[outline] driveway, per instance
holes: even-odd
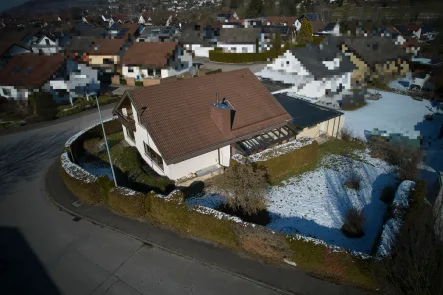
[[[76,295],[93,294],[278,294],[277,292],[250,281],[210,267],[193,260],[150,246],[133,238],[73,217],[59,210],[48,200],[45,189],[45,174],[51,164],[59,155],[67,139],[80,130],[97,122],[97,114],[93,113],[79,118],[43,128],[2,136],[0,142],[0,246],[0,294],[71,294]],[[105,117],[110,117],[110,108],[104,112]]]

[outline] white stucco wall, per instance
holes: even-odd
[[[126,65],[125,64],[122,68],[122,75],[126,77],[137,78],[138,75],[140,78],[140,80],[143,79],[143,75],[146,78],[153,78],[161,75],[161,71],[154,68],[151,75],[148,74],[148,69],[144,69],[137,66],[132,66],[133,72],[128,72],[128,68],[130,68]]]
[[[192,50],[195,56],[202,57],[209,57],[209,51],[213,50],[215,48],[213,47],[204,47],[199,44],[187,44],[183,46],[188,50]]]
[[[127,138],[126,128],[123,126],[124,135],[125,139],[131,146],[135,146],[146,163],[150,166],[159,174],[167,177],[173,180],[191,176],[194,173],[217,164],[224,166],[229,166],[230,160],[230,147],[229,145],[187,160],[174,164],[167,165],[163,160],[163,170],[145,154],[144,143],[151,147],[154,151],[161,155],[160,151],[155,144],[147,131],[138,121],[138,117],[134,106],[132,106],[133,115],[136,122],[136,131],[134,132],[135,142],[128,137]]]
[[[228,44],[218,43],[217,46],[221,48],[223,52],[244,53],[255,53],[256,51],[256,44]],[[235,47],[235,51],[231,50]]]
[[[7,97],[5,98],[16,100],[27,100],[29,95],[32,91],[31,91],[27,89],[19,89],[12,86],[0,86],[0,96]],[[10,94],[8,95],[7,95],[2,91],[4,90],[2,89],[9,90]]]

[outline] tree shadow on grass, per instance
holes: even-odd
[[[35,294],[56,295],[61,294],[42,264],[19,230],[13,227],[5,227],[1,226],[0,231],[0,294]]]
[[[42,168],[40,164],[44,161],[55,157],[61,154],[64,144],[68,139],[71,133],[67,131],[63,132],[45,134],[45,136],[33,135],[12,144],[2,144],[0,147],[0,190],[1,194],[0,201],[11,193],[16,183],[20,181],[30,181],[35,177]]]

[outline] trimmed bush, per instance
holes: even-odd
[[[268,179],[271,183],[276,182],[281,179],[286,175],[293,172],[298,170],[311,163],[317,160],[319,151],[317,142],[313,140],[313,143],[309,145],[300,148],[278,157],[272,158],[266,161],[256,162],[258,168],[262,167],[266,168],[267,175]]]
[[[111,209],[116,212],[123,215],[136,218],[142,218],[145,214],[145,201],[146,197],[141,193],[129,194],[125,193],[126,190],[123,188],[117,187],[119,188],[114,188],[109,191],[108,196],[108,204]]]
[[[40,117],[45,121],[54,119],[57,113],[57,106],[51,94],[47,92],[35,92],[30,95],[28,99],[29,101],[34,115],[38,115]]]
[[[154,191],[148,194],[145,201],[146,216],[151,219],[165,226],[181,233],[209,240],[230,248],[237,248],[238,246],[236,238],[235,223],[231,221],[223,219],[219,219],[211,215],[201,213],[187,207],[184,201],[184,194],[175,190],[168,198],[157,197]]]
[[[107,177],[106,175],[101,175],[103,176],[98,177],[97,182],[99,187],[100,195],[102,203],[107,204],[108,204],[109,198],[109,192],[114,186],[114,182]]]
[[[99,204],[102,200],[100,193],[100,189],[97,181],[88,183],[82,181],[74,178],[67,174],[67,172],[61,166],[61,175],[64,182],[68,189],[80,200],[84,203],[92,205]]]
[[[209,60],[218,62],[231,63],[241,63],[262,62],[266,62],[276,58],[284,53],[288,49],[288,45],[279,50],[271,50],[259,53],[228,53],[217,50],[213,50],[209,51]]]
[[[349,208],[345,216],[345,221],[341,228],[341,230],[346,237],[351,238],[359,238],[363,236],[364,236],[364,223],[366,219],[365,218],[362,211],[355,208]]]
[[[143,81],[135,81],[135,86],[143,86]]]

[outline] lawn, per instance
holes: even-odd
[[[381,160],[371,158],[364,145],[357,143],[350,143],[339,140],[331,140],[319,147],[319,160],[289,175],[277,185],[270,186],[268,190],[268,209],[272,221],[266,226],[276,231],[289,234],[298,234],[317,238],[331,245],[350,250],[370,254],[373,245],[382,226],[383,216],[386,210],[386,205],[379,199],[383,188],[396,182],[390,166]],[[346,238],[340,229],[343,223],[346,210],[351,207],[355,207],[362,210],[366,218],[365,229],[365,235],[361,238]],[[188,205],[200,205],[212,208],[216,208],[226,200],[217,194],[209,194],[187,200]],[[350,189],[345,186],[348,175],[356,173],[362,177],[359,190]]]

